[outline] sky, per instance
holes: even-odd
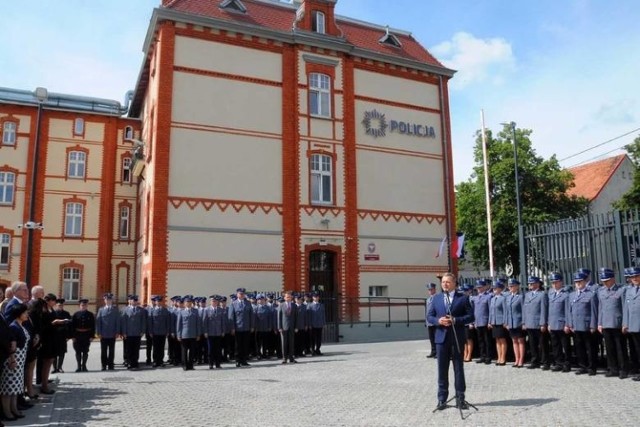
[[[475,133],[481,127],[480,110],[484,111],[486,127],[496,132],[502,129],[501,123],[514,121],[518,128],[532,129],[533,148],[545,159],[555,155],[565,167],[621,153],[620,148],[640,135],[640,24],[640,0],[337,0],[336,14],[408,31],[447,67],[458,70],[450,85],[451,119],[455,183],[469,179],[474,165],[473,152]],[[152,11],[162,0],[22,0],[2,3],[0,24],[0,86],[28,90],[45,87],[52,92],[98,97],[123,101],[125,92],[135,86],[143,59],[142,48]],[[601,146],[574,157],[568,157],[600,144]]]

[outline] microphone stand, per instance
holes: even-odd
[[[458,357],[462,360],[462,351],[461,351],[457,333],[455,326],[454,319],[451,313],[451,301],[449,297],[449,293],[445,291],[444,295],[446,300],[445,303],[447,316],[451,321],[451,328],[453,332],[453,336],[455,341],[455,347],[458,353]],[[457,402],[461,418],[463,420],[465,419],[462,407],[465,403],[469,408],[470,407],[478,411],[478,408],[474,405],[462,398]],[[445,405],[449,406],[448,404],[453,400],[459,397],[456,395],[446,402]],[[440,408],[436,408],[431,412],[434,413]],[[455,365],[454,368],[455,371]]]

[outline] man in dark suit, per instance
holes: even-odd
[[[451,273],[446,273],[442,276],[441,283],[443,292],[436,295],[427,314],[428,322],[437,325],[435,336],[438,370],[438,404],[437,409],[441,410],[446,408],[449,391],[449,361],[453,360],[454,373],[455,377],[456,405],[459,409],[468,409],[464,394],[466,389],[463,360],[461,351],[464,347],[466,336],[466,330],[465,325],[474,321],[473,309],[468,298],[464,293],[456,291],[456,277]]]
[[[297,363],[294,357],[294,349],[295,333],[299,331],[296,326],[297,322],[298,311],[296,305],[293,301],[292,292],[287,290],[284,294],[284,302],[278,306],[277,313],[277,328],[281,336],[282,346],[282,351],[283,359],[282,364],[287,364],[288,362]]]

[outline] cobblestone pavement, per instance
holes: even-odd
[[[436,360],[426,358],[428,344],[421,340],[389,343],[324,345],[324,356],[302,358],[297,365],[282,365],[275,360],[252,363],[252,367],[240,368],[227,364],[220,370],[209,370],[207,366],[197,366],[195,372],[173,367],[130,372],[118,366],[113,372],[99,372],[99,345],[94,342],[91,349],[88,373],[74,373],[72,346],[65,362],[66,373],[57,375],[56,394],[39,399],[39,404],[26,412],[27,416],[21,423],[13,422],[6,425],[65,426],[279,426],[422,426],[426,425],[503,426],[640,426],[640,411],[637,404],[640,382],[615,378],[577,376],[572,373],[553,373],[549,371],[519,369],[472,363],[465,364],[468,388],[467,399],[478,407],[479,411],[465,411],[465,420],[461,421],[459,410],[452,408],[432,413],[436,403]],[[117,361],[122,354],[118,342]]]

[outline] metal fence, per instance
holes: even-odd
[[[566,277],[570,277],[576,269],[583,267],[595,272],[601,267],[612,268],[616,273],[616,278],[619,283],[624,283],[623,269],[628,266],[640,266],[640,212],[635,209],[627,211],[616,211],[600,214],[591,214],[577,218],[533,225],[525,228],[526,263],[529,274],[545,277],[551,272],[561,272]]]

